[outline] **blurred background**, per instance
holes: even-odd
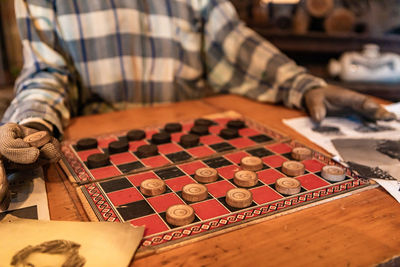
[[[299,64],[308,68],[311,73],[324,78],[330,82],[368,94],[395,101],[400,101],[400,82],[365,82],[361,81],[351,82],[330,76],[327,67],[330,59],[337,59],[344,53],[350,51],[361,51],[365,44],[375,44],[379,46],[381,52],[392,52],[400,55],[400,0],[230,0],[237,10],[240,17],[246,24],[275,45]],[[22,67],[22,55],[18,32],[15,22],[14,9],[14,0],[0,0],[0,114],[12,96],[12,86]]]

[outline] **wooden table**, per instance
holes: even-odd
[[[381,188],[375,188],[343,198],[236,230],[154,255],[134,260],[133,266],[281,266],[368,266],[380,263],[400,253],[400,204]],[[320,151],[324,151],[282,123],[282,118],[291,118],[305,115],[304,112],[288,109],[281,106],[266,105],[235,96],[226,95],[150,108],[141,108],[106,114],[81,117],[73,119],[65,134],[66,139],[74,139],[127,129],[136,128],[199,117],[228,110],[234,110],[252,119],[269,126]],[[47,185],[50,213],[52,220],[84,221],[88,220],[73,187],[58,168],[51,166],[47,171]]]

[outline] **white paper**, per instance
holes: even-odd
[[[388,192],[400,203],[400,190],[399,192],[400,186],[400,182],[398,181],[387,180],[379,179],[373,179],[378,183]]]
[[[341,130],[338,134],[332,133],[321,133],[313,130],[317,125],[308,117],[301,117],[299,118],[282,120],[283,122],[313,142],[322,147],[335,156],[339,154],[331,142],[332,139],[347,138],[383,139],[392,140],[400,140],[400,122],[396,121],[386,122],[378,122],[376,126],[383,128],[391,128],[391,130],[379,131],[372,131],[376,127],[372,124],[367,124],[371,127],[366,126],[360,121],[354,117],[347,118],[337,117],[329,117],[324,119],[320,126],[327,127],[336,127]],[[362,132],[369,129],[372,132]]]
[[[43,172],[43,168],[38,168],[36,169],[27,171],[23,171],[11,174],[7,176],[9,182],[10,190],[12,193],[12,197],[10,205],[6,212],[12,211],[11,214],[17,210],[21,210],[28,207],[35,207],[37,212],[37,219],[42,220],[50,220],[47,198],[46,190]]]

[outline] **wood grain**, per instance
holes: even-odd
[[[385,261],[400,253],[400,205],[387,193],[382,188],[363,191],[356,194],[249,226],[157,254],[134,260],[133,266],[287,266],[369,266]],[[66,132],[68,138],[80,138],[113,131],[130,129],[199,117],[208,114],[230,110],[234,110],[252,119],[269,126],[319,151],[324,151],[281,123],[283,118],[293,118],[306,114],[301,111],[292,110],[279,106],[258,103],[239,97],[230,95],[213,97],[197,101],[192,101],[151,108],[141,108],[108,114],[76,118]],[[51,218],[57,220],[87,220],[74,188],[58,169],[53,166],[47,172],[47,186]]]

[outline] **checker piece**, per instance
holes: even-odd
[[[248,156],[247,157],[243,157],[241,160],[241,165],[242,169],[250,171],[258,171],[262,169],[263,167],[263,163],[260,157]]]
[[[301,189],[301,182],[294,178],[284,177],[283,177],[278,179],[277,179],[275,183],[275,188],[279,193],[287,195],[293,195],[299,193]]]
[[[169,224],[176,226],[181,226],[189,224],[193,221],[195,217],[193,208],[187,205],[179,204],[178,205],[174,205],[169,207],[166,212],[166,219]]]
[[[191,202],[201,201],[207,198],[208,192],[207,187],[201,184],[193,183],[185,185],[182,189],[182,195],[183,199],[184,199]]]
[[[213,124],[213,121],[207,119],[201,118],[197,119],[196,119],[194,123],[195,126],[203,126],[207,127],[207,128]]]
[[[158,154],[158,149],[156,145],[142,145],[137,148],[137,152],[138,156],[143,158],[148,157],[154,156]]]
[[[166,187],[165,182],[159,179],[145,179],[140,185],[140,190],[144,195],[149,196],[156,196],[161,194],[165,192],[166,191]]]
[[[293,159],[300,161],[311,158],[312,154],[312,151],[310,149],[303,147],[297,147],[292,149],[291,155]]]
[[[94,138],[83,138],[79,140],[78,140],[77,144],[77,148],[81,150],[84,150],[97,148],[98,144],[97,140]]]
[[[89,168],[97,168],[105,166],[109,164],[109,158],[107,154],[101,153],[96,153],[89,156],[88,156],[87,160]]]
[[[109,154],[121,153],[124,152],[128,151],[129,147],[129,143],[128,142],[119,140],[120,141],[114,141],[110,143],[109,142],[108,149]]]
[[[233,179],[235,184],[242,187],[251,187],[257,184],[258,180],[258,177],[256,173],[252,171],[244,170],[243,170],[236,172],[234,175],[234,179]]]
[[[136,141],[144,139],[146,135],[144,131],[139,129],[134,129],[132,130],[131,130],[127,133],[127,137],[129,141]]]
[[[246,125],[244,121],[242,120],[238,120],[238,119],[236,120],[231,120],[227,123],[227,127],[233,129],[241,129],[246,127]]]
[[[341,181],[345,179],[345,170],[337,166],[324,166],[322,169],[321,176],[325,179],[332,182],[337,182]]]
[[[157,133],[153,134],[151,140],[153,144],[163,144],[171,142],[171,138],[170,134],[165,132],[160,132],[162,133]]]
[[[305,167],[303,163],[296,161],[287,161],[282,164],[282,172],[289,176],[298,176],[304,174],[305,170]]]
[[[249,190],[242,188],[233,188],[235,189],[230,189],[226,194],[226,201],[229,206],[237,208],[244,208],[250,206],[252,202],[252,194]]]
[[[200,168],[195,171],[195,175],[194,178],[199,182],[204,183],[208,183],[216,181],[218,178],[218,174],[216,169],[212,168],[204,167],[206,168]]]
[[[238,130],[236,129],[229,128],[225,128],[220,131],[220,136],[225,139],[231,139],[239,137]]]
[[[30,145],[30,146],[39,148],[40,147],[41,147],[50,141],[51,138],[49,133],[46,131],[41,131],[34,133],[27,136],[22,140]]]
[[[186,148],[193,147],[197,146],[199,144],[199,140],[200,140],[199,136],[194,134],[185,134],[187,135],[182,135],[180,138],[180,144],[184,147]]]
[[[164,128],[165,131],[169,133],[173,133],[182,131],[182,125],[179,123],[167,123]]]

